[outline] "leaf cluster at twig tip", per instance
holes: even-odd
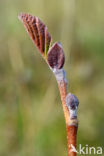
[[[29,14],[22,13],[17,17],[21,20],[25,27],[27,31],[33,42],[39,50],[42,56],[46,59],[48,50],[49,50],[50,45],[51,41],[51,36],[47,30],[47,28],[41,20],[37,17],[33,16]]]
[[[22,13],[17,17],[21,20],[25,27],[29,35],[36,46],[40,52],[41,54],[45,59],[48,63],[51,68],[61,69],[63,67],[65,60],[65,58],[63,50],[61,44],[58,42],[55,43],[51,46],[53,47],[50,47],[51,41],[51,36],[47,30],[47,28],[43,22],[37,17],[33,16],[29,14]]]

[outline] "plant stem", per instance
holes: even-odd
[[[66,125],[68,123],[69,117],[69,111],[66,105],[66,101],[67,91],[67,81],[66,83],[64,79],[60,81],[58,81],[58,85],[60,93],[60,95],[62,103],[64,113]]]
[[[76,148],[77,132],[78,123],[77,118],[75,119],[70,119],[69,111],[67,106],[66,105],[67,88],[67,83],[64,79],[60,81],[58,81],[58,85],[60,93],[62,103],[65,119],[66,124],[67,138],[68,154],[68,156],[76,156],[76,152],[70,151],[72,150],[72,146],[71,146],[72,144],[74,148],[75,146],[75,150]]]
[[[76,152],[72,151],[72,146],[71,146],[72,144],[75,149],[76,149],[77,135],[77,126],[73,125],[68,125],[66,126],[67,130],[67,134],[68,148],[68,156],[75,156],[78,154]]]

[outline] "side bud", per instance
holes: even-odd
[[[74,119],[77,118],[77,109],[79,104],[79,100],[78,99],[74,94],[70,93],[66,96],[66,104],[70,113],[70,119]]]

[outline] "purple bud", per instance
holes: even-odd
[[[48,63],[51,68],[61,69],[63,67],[65,60],[64,52],[63,51],[62,47],[60,43],[57,42],[53,44],[53,45],[49,50],[47,55],[47,59]]]
[[[70,110],[74,110],[78,107],[79,103],[79,100],[78,99],[74,94],[70,93],[66,96],[66,104],[69,109]]]

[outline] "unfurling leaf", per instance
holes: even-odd
[[[47,53],[49,49],[51,41],[51,37],[48,31],[47,32],[47,28],[41,20],[37,17],[27,14],[22,13],[19,15],[19,19],[21,20],[25,27],[28,33],[32,40],[35,44],[36,46],[44,57],[46,58],[47,57]]]
[[[63,66],[65,61],[65,57],[64,54],[63,49],[60,43],[57,42],[53,44],[53,45],[49,50],[47,54],[47,59],[48,63],[51,68],[61,69]]]

